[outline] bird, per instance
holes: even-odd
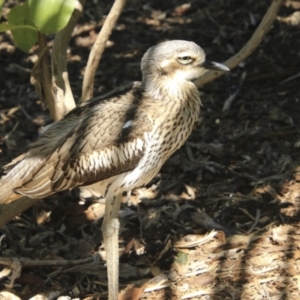
[[[119,222],[118,218],[122,193],[147,184],[155,177],[166,160],[185,143],[199,117],[201,102],[200,95],[194,81],[210,70],[230,71],[224,64],[207,61],[204,50],[194,42],[182,40],[170,40],[158,44],[148,49],[141,59],[142,81],[125,84],[104,95],[92,99],[79,105],[68,113],[63,119],[52,124],[30,147],[28,151],[4,167],[6,173],[0,181],[0,204],[9,203],[24,195],[33,198],[43,198],[58,192],[79,187],[84,195],[103,196],[106,200],[105,216],[102,225],[103,236],[107,257],[109,300],[115,300],[118,296],[118,242]]]

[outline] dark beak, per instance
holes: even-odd
[[[226,71],[230,71],[230,69],[228,67],[223,64],[215,62],[210,61],[206,61],[201,65],[206,69],[211,70]]]

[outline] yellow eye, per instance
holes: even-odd
[[[182,64],[188,64],[192,62],[193,61],[191,57],[189,56],[181,56],[183,57],[178,57],[178,61]]]

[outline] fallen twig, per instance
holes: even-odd
[[[246,77],[246,72],[243,72],[238,86],[234,92],[233,94],[232,94],[225,100],[222,111],[225,111],[230,109],[231,105],[238,95],[242,87],[244,81]]]
[[[251,233],[257,225],[260,219],[261,215],[261,213],[259,209],[257,209],[256,212],[256,216],[255,221],[251,227],[248,231],[247,234],[251,234]]]
[[[88,257],[83,259],[71,260],[36,260],[24,259],[10,258],[6,258],[0,257],[0,265],[3,265],[9,267],[13,267],[15,263],[16,260],[21,264],[22,268],[44,267],[50,267],[48,266],[59,267],[69,267],[83,264],[87,263],[94,262],[95,259],[92,257]]]
[[[295,75],[291,76],[288,78],[279,83],[281,85],[290,81],[298,78],[299,76],[300,78],[300,72]]]

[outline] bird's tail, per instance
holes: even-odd
[[[5,170],[7,174],[3,176],[0,180],[0,204],[2,204],[12,202],[18,199],[23,196],[23,195],[15,193],[14,190],[20,183],[21,178],[24,172],[22,169],[18,168],[18,166],[19,162],[23,159],[24,155],[21,155],[15,159],[9,164],[3,167]]]
[[[3,204],[12,202],[18,199],[24,195],[17,194],[14,192],[15,184],[15,180],[11,180],[11,178],[5,178],[8,176],[4,176],[0,181],[0,204]]]
[[[14,201],[22,197],[24,195],[17,194],[13,192],[12,191],[9,195],[5,194],[6,195],[1,195],[3,194],[1,192],[0,199],[0,204],[6,204]],[[3,197],[1,196],[5,196]]]

